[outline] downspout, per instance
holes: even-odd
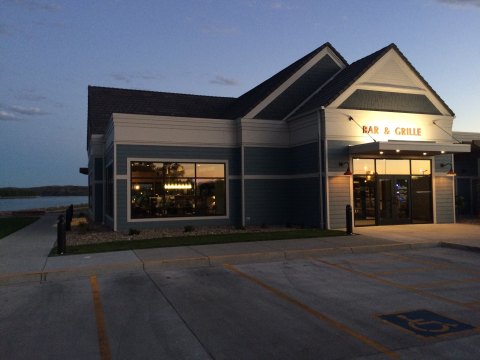
[[[241,144],[241,187],[242,201],[241,199],[242,205],[242,227],[245,228],[246,226],[246,220],[245,207],[246,209],[245,202],[245,180],[244,157],[245,151],[244,146],[245,145]]]
[[[323,177],[323,161],[322,152],[323,154],[322,147],[322,125],[321,127],[322,117],[324,109],[322,108],[321,110],[317,110],[316,114],[317,116],[317,128],[318,150],[318,165],[319,187],[319,199],[318,197],[319,205],[319,223],[321,229],[325,229],[325,223],[324,218],[325,210],[324,206]]]
[[[242,131],[243,133],[242,124],[242,120],[238,118],[238,125],[237,129],[239,136],[241,155],[241,217],[242,227],[245,228],[246,226],[246,216],[245,195],[245,148],[243,142],[243,136]]]

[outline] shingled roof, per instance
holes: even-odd
[[[205,96],[173,93],[123,89],[89,86],[88,91],[88,140],[91,134],[103,134],[112,114],[117,113],[187,117],[210,118],[221,118],[226,109],[237,99],[228,97],[223,97]]]
[[[289,117],[306,113],[330,104],[356,81],[382,57],[393,48],[411,69],[453,116],[453,112],[423,78],[393,43],[349,65],[330,43],[326,43],[274,75],[238,98],[209,96],[112,88],[88,86],[88,118],[87,145],[92,134],[103,134],[113,112],[130,114],[227,119],[235,119],[243,117],[302,68],[306,64],[324,49],[328,47],[347,66],[342,70],[322,88],[321,81],[327,81],[327,75],[335,70],[333,66],[327,63],[321,64],[304,75],[309,78],[310,83],[301,78],[296,87],[290,86],[293,90],[289,93],[284,92],[289,101],[285,105],[285,99],[279,97],[279,101],[271,104],[257,116],[261,117],[265,115],[273,119],[283,119],[285,115],[295,108],[293,97],[300,107]],[[316,89],[311,83],[312,79],[319,83]],[[312,97],[303,105],[299,105],[310,96]],[[311,95],[315,90],[319,90],[315,95]]]
[[[228,118],[238,118],[244,116],[258,104],[262,101],[276,89],[291,77],[320,52],[326,48],[330,48],[341,61],[343,61],[345,65],[348,64],[342,56],[331,44],[327,42],[279,72],[249,91],[239,97],[235,103],[230,107],[224,115]]]

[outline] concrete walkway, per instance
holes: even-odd
[[[52,257],[48,255],[56,240],[56,226],[57,214],[47,214],[31,225],[0,240],[0,284],[14,283],[28,281],[42,281],[73,276],[83,276],[120,271],[145,270],[158,270],[171,268],[209,266],[228,263],[279,261],[347,253],[388,251],[426,247],[447,246],[476,251],[480,251],[480,225],[457,224],[384,226],[355,228],[355,235],[312,239],[301,239],[179,247],[135,250],[82,255],[71,255]]]

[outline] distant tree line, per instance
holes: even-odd
[[[88,186],[41,186],[43,187],[22,188],[8,187],[0,188],[0,197],[21,197],[44,196],[88,196]]]

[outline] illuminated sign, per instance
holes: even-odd
[[[400,136],[422,136],[422,128],[417,128],[395,127],[397,128],[384,127],[382,128],[378,126],[362,126],[362,132],[365,134],[375,134],[379,135],[380,134],[387,135],[394,134]]]

